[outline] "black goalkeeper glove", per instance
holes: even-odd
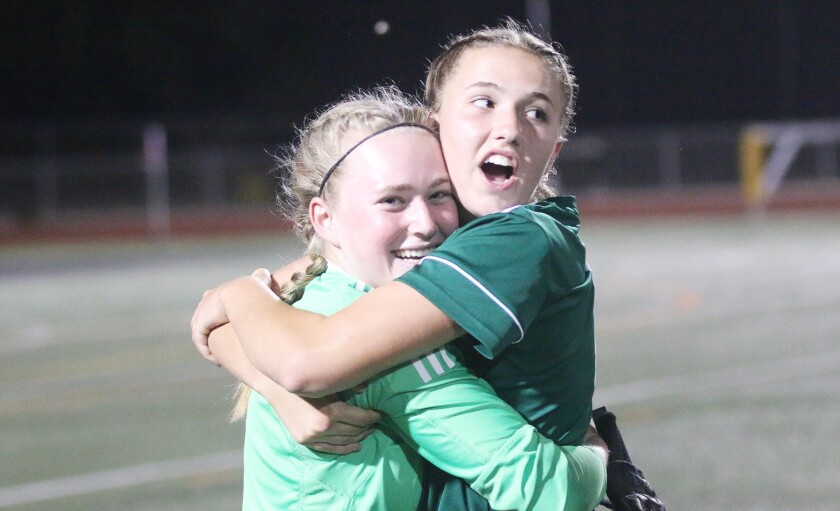
[[[655,492],[640,470],[633,465],[616,423],[616,419],[614,414],[601,407],[593,412],[593,417],[598,434],[602,437],[610,450],[607,468],[607,487],[606,491],[609,502],[605,501],[601,504],[616,511],[666,511],[664,504],[658,499]]]

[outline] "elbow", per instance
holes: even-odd
[[[317,398],[334,393],[344,389],[336,387],[336,382],[324,374],[324,364],[305,355],[286,357],[282,362],[277,364],[268,375],[288,392],[301,396]]]

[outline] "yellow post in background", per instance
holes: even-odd
[[[749,127],[742,134],[739,145],[740,157],[740,174],[742,194],[748,206],[752,208],[760,206],[764,199],[763,186],[763,172],[767,155],[767,142],[760,129],[753,127]]]

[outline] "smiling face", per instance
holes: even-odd
[[[310,216],[317,233],[325,242],[325,257],[345,272],[375,287],[382,285],[405,273],[442,242],[458,225],[457,211],[439,142],[430,132],[411,127],[396,129],[377,135],[361,144],[344,161],[335,176],[330,197],[313,199],[310,205]],[[343,148],[349,148],[365,134],[351,134],[342,141]]]
[[[565,105],[561,96],[558,78],[539,57],[520,49],[502,46],[486,46],[467,49],[460,56],[454,70],[443,86],[437,118],[440,125],[441,142],[452,182],[462,208],[462,218],[468,219],[500,211],[509,207],[530,202],[545,172],[549,170],[561,146],[562,136],[560,119]]]

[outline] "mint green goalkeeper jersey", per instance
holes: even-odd
[[[416,510],[421,494],[422,462],[417,452],[443,470],[455,474],[498,509],[593,509],[604,495],[605,467],[591,447],[557,446],[526,423],[522,417],[495,395],[490,386],[459,364],[457,354],[442,348],[388,371],[369,381],[364,392],[346,396],[351,404],[384,412],[385,418],[376,431],[363,441],[361,451],[342,456],[320,453],[295,443],[264,398],[253,392],[246,420],[243,510]],[[308,285],[296,307],[331,315],[362,295],[369,288],[343,273],[332,268]]]

